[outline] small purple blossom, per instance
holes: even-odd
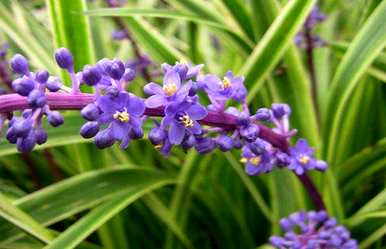
[[[336,220],[333,218],[328,217],[326,211],[311,211],[307,212],[301,211],[292,214],[287,218],[281,219],[280,224],[285,233],[283,237],[275,236],[271,236],[270,242],[276,249],[312,249],[317,248],[340,249],[357,249],[358,247],[356,240],[350,238],[350,233],[343,225],[337,225]]]
[[[322,171],[326,170],[327,166],[327,164],[323,161],[314,159],[313,157],[314,153],[314,149],[310,147],[305,139],[299,139],[294,147],[289,148],[289,154],[291,158],[291,161],[288,167],[289,169],[293,170],[296,174],[301,175],[305,173],[306,171],[314,169],[321,171]]]
[[[245,103],[245,99],[247,94],[247,91],[244,85],[244,77],[235,77],[231,71],[228,71],[222,80],[214,75],[202,75],[198,77],[197,82],[198,85],[205,89],[212,103],[212,110],[224,110],[225,106],[227,100],[232,99],[240,103]]]
[[[258,175],[262,173],[266,173],[272,171],[273,167],[274,167],[273,162],[273,158],[271,146],[270,144],[261,139],[256,139],[256,141],[252,143],[245,145],[242,149],[242,157],[240,161],[245,164],[245,170],[248,175]]]
[[[139,98],[131,94],[123,91],[114,96],[109,94],[104,96],[99,97],[94,104],[100,109],[100,114],[97,119],[98,125],[106,125],[110,135],[116,140],[121,141],[121,147],[126,148],[131,140],[130,133],[131,131],[140,132],[142,129],[142,122],[141,117],[144,112],[145,108],[143,101]],[[103,135],[106,135],[106,131],[101,131],[97,133],[103,132]]]
[[[167,106],[165,109],[165,116],[162,121],[162,127],[168,127],[168,137],[171,144],[178,145],[182,142],[186,134],[192,134],[197,135],[201,134],[202,130],[200,125],[197,121],[202,119],[208,114],[204,107],[197,103],[191,103],[187,102],[181,103],[176,102]]]
[[[151,95],[145,102],[146,107],[150,108],[154,108],[162,106],[167,106],[173,103],[182,103],[188,95],[191,87],[191,82],[188,82],[182,85],[181,79],[179,73],[173,70],[169,70],[171,71],[167,71],[163,80],[163,87],[155,83],[150,83],[146,85],[144,89],[147,94]]]

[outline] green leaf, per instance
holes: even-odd
[[[351,217],[345,221],[345,224],[352,227],[356,226],[361,223],[369,219],[373,219],[386,218],[386,209],[385,208],[376,211],[368,212],[356,215],[352,217]]]
[[[176,220],[177,224],[181,224],[182,215],[186,207],[186,203],[190,200],[190,194],[191,190],[190,188],[192,183],[197,176],[199,163],[196,162],[197,157],[197,153],[195,151],[191,151],[186,157],[186,159],[178,176],[177,185],[174,191],[170,206],[171,214],[173,219]],[[166,237],[165,248],[173,248],[174,238],[168,230]]]
[[[28,57],[31,61],[33,65],[37,67],[47,69],[51,73],[58,73],[58,68],[54,66],[55,64],[51,56],[47,50],[40,44],[38,39],[33,36],[29,31],[30,30],[25,30],[17,26],[17,24],[14,19],[13,14],[10,10],[6,8],[2,2],[0,2],[0,29],[4,31],[20,48]]]
[[[245,7],[245,3],[239,0],[222,0],[227,9],[231,14],[240,28],[242,30],[243,30],[245,36],[249,38],[251,41],[255,43],[256,41],[255,33],[254,29],[250,15]]]
[[[271,222],[276,222],[273,217],[272,212],[266,203],[261,194],[254,184],[253,183],[249,176],[247,176],[241,166],[236,160],[232,154],[226,152],[225,156],[232,167],[232,168],[240,178],[245,186],[248,190],[251,195],[257,206],[261,211],[264,216]]]
[[[190,21],[197,23],[203,24],[230,31],[228,27],[223,24],[213,21],[204,19],[200,17],[193,15],[167,9],[150,9],[128,8],[108,8],[104,9],[98,9],[86,11],[85,14],[92,16],[110,16],[131,17],[136,16],[165,18]]]
[[[70,5],[67,0],[46,0],[49,11],[51,23],[53,30],[55,43],[56,47],[65,47],[69,49],[74,56],[75,62],[75,69],[77,70],[81,69],[85,65],[94,63],[95,59],[89,22],[88,17],[84,16],[83,13],[86,9],[86,0],[72,0]]]
[[[183,243],[186,248],[194,248],[191,242],[180,226],[173,217],[171,210],[169,210],[155,194],[148,194],[143,198],[145,203],[160,220],[165,223],[170,230],[171,231],[175,234],[178,239]]]
[[[17,200],[12,203],[23,210],[41,224],[47,226],[55,223],[71,216],[77,213],[84,211],[112,198],[117,194],[142,191],[144,188],[161,183],[172,183],[175,181],[172,176],[152,170],[119,168],[93,171],[81,174],[52,185]],[[3,235],[0,240],[7,240],[11,239],[15,236],[20,235],[20,231],[5,223],[0,223],[0,233]]]
[[[314,0],[295,0],[289,2],[283,9],[255,48],[253,52],[246,61],[239,74],[245,75],[245,82],[246,86],[250,87],[249,95],[252,95],[259,90],[264,80],[268,74],[278,62],[288,46],[292,41],[292,39],[303,23],[316,1]]]
[[[43,125],[48,134],[48,141],[44,144],[36,147],[34,150],[40,150],[46,148],[54,147],[63,145],[88,142],[90,141],[83,138],[79,135],[80,128],[84,122],[80,116],[71,114],[64,116],[65,120],[64,124],[58,128],[53,128],[55,127],[50,126],[44,122],[42,122],[46,124]],[[0,143],[0,156],[12,155],[18,153],[14,144],[10,144],[7,140],[1,138]]]
[[[160,62],[164,62],[168,63],[173,64],[177,61],[186,60],[185,56],[183,55],[177,50],[171,46],[169,41],[153,27],[149,23],[142,19],[138,17],[129,17],[125,19],[130,27],[130,30],[134,35],[138,42],[152,57]]]
[[[115,215],[132,203],[146,194],[158,188],[171,183],[170,179],[166,178],[160,178],[160,179],[146,183],[142,182],[137,182],[137,188],[126,189],[112,198],[108,201],[95,208],[62,233],[54,240],[45,247],[45,249],[70,249],[75,247],[86,238],[94,231]]]
[[[0,216],[2,217],[27,233],[44,242],[47,243],[53,239],[53,235],[30,216],[24,212],[24,211],[13,205],[11,201],[7,197],[0,193]]]
[[[283,63],[287,68],[285,69],[286,77],[273,77],[274,80],[269,80],[268,86],[272,89],[273,92],[277,93],[278,97],[275,101],[285,102],[291,104],[293,110],[303,110],[301,111],[293,111],[291,118],[291,124],[299,130],[299,136],[307,138],[310,143],[315,147],[317,152],[320,145],[320,139],[319,130],[317,122],[317,118],[312,99],[308,75],[303,65],[301,57],[294,44],[290,44],[289,47],[283,56]],[[276,0],[267,0],[265,1],[253,1],[253,9],[257,11],[262,12],[260,18],[260,26],[265,25],[259,28],[264,32],[280,13],[281,7]],[[248,99],[249,102],[255,101],[257,92],[255,91],[249,94]]]
[[[359,248],[362,249],[367,248],[374,243],[380,240],[386,233],[386,224],[385,224],[374,232],[359,244]]]
[[[386,189],[385,189],[379,193],[373,198],[368,202],[353,215],[353,217],[369,212],[379,209],[381,207],[386,204]]]
[[[327,159],[330,163],[334,163],[335,157],[336,142],[339,138],[340,125],[344,116],[346,104],[351,96],[353,90],[357,84],[359,79],[376,57],[381,50],[386,46],[386,28],[384,24],[386,21],[386,1],[383,1],[374,11],[351,43],[348,49],[338,67],[333,79],[331,93],[329,100],[325,125],[326,129],[325,130],[328,138]]]

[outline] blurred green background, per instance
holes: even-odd
[[[205,64],[204,71],[222,76],[228,69],[245,76],[251,110],[278,102],[287,102],[292,108],[291,127],[298,129],[298,137],[305,137],[316,149],[318,157],[327,161],[330,166],[327,172],[311,174],[328,208],[329,213],[350,229],[362,248],[386,248],[386,54],[384,49],[386,42],[386,0],[328,0],[317,2],[328,18],[313,31],[328,43],[325,47],[313,49],[313,59],[315,66],[316,84],[311,83],[305,50],[296,47],[293,40],[316,1],[310,0],[154,0],[122,1],[120,8],[112,9],[102,0],[89,1],[77,0],[0,0],[0,42],[9,44],[8,59],[17,52],[28,57],[34,69],[46,69],[52,74],[61,75],[66,83],[69,79],[56,67],[52,54],[56,47],[68,47],[75,56],[77,70],[104,57],[128,60],[136,57],[132,40],[115,41],[110,35],[120,22],[128,29],[140,52],[149,56],[155,62],[154,69],[164,62],[173,64],[182,59],[197,64]],[[247,176],[239,159],[239,151],[224,153],[217,151],[202,157],[194,152],[174,149],[170,157],[162,157],[147,140],[134,141],[126,151],[117,146],[99,151],[93,144],[79,136],[79,129],[83,121],[78,112],[67,111],[65,115],[65,125],[59,128],[48,128],[49,142],[28,154],[17,154],[15,148],[1,137],[0,146],[0,248],[109,248],[113,249],[136,248],[269,248],[267,242],[270,235],[280,233],[278,219],[300,209],[311,210],[313,206],[298,179],[289,170],[280,170],[256,177]],[[141,89],[147,82],[142,76],[129,86],[136,95],[144,96]],[[162,78],[155,76],[153,80],[160,83]],[[313,90],[318,98],[312,97]]]

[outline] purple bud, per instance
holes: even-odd
[[[100,110],[99,109],[94,103],[91,103],[87,105],[81,110],[81,113],[82,117],[89,121],[94,121],[98,118],[100,114]]]
[[[29,105],[33,108],[37,108],[42,107],[46,104],[46,97],[44,93],[37,89],[33,89],[28,96],[28,101]]]
[[[258,126],[254,124],[251,124],[245,127],[240,128],[240,135],[245,139],[250,142],[254,141],[258,136],[259,132],[259,128]]]
[[[110,147],[114,144],[115,141],[111,133],[111,131],[110,129],[106,129],[97,133],[94,140],[97,147],[101,149],[105,148]]]
[[[108,73],[113,79],[117,80],[121,79],[125,71],[125,68],[123,62],[119,60],[115,59],[114,59],[111,64],[108,68]]]
[[[112,62],[109,59],[105,58],[97,62],[96,66],[97,66],[102,74],[107,74],[109,68]]]
[[[291,111],[290,107],[286,104],[279,103],[276,103],[272,104],[272,110],[273,114],[276,119],[280,119],[285,115],[290,115]]]
[[[196,139],[197,143],[196,142],[195,149],[201,154],[205,154],[211,152],[215,147],[215,143],[212,138],[206,137],[204,138],[198,138]]]
[[[74,61],[73,57],[70,51],[66,48],[59,48],[55,53],[55,58],[57,63],[61,68],[66,69],[69,71],[73,71]]]
[[[184,149],[188,149],[193,147],[196,143],[196,139],[195,139],[194,135],[189,135],[185,137],[181,145]]]
[[[53,76],[49,77],[47,83],[46,82],[46,87],[52,92],[56,92],[61,89],[62,83],[59,81],[61,80],[57,77],[51,77]]]
[[[98,122],[94,122],[96,121],[92,122],[88,122],[83,125],[80,130],[80,135],[85,138],[89,138],[94,137],[99,131],[99,127],[100,129]]]
[[[233,142],[232,138],[229,137],[225,135],[221,135],[216,139],[216,143],[219,149],[224,152],[227,151],[231,150],[233,147]]]
[[[34,134],[36,141],[36,143],[40,145],[45,143],[47,141],[47,137],[48,137],[47,133],[44,129],[40,128],[34,130]]]
[[[286,232],[292,229],[293,226],[290,220],[286,218],[284,218],[280,220],[280,225],[282,229]]]
[[[269,121],[271,118],[271,113],[269,109],[267,108],[261,108],[259,109],[258,109],[255,116],[254,116],[256,120],[261,121]]]
[[[49,73],[45,70],[41,70],[37,72],[35,76],[35,79],[40,83],[46,83],[49,77]]]
[[[18,120],[13,123],[12,128],[14,133],[17,137],[21,137],[23,138],[27,136],[32,128],[32,124],[31,120],[27,119],[29,120]]]
[[[14,91],[23,96],[28,96],[28,95],[34,88],[34,82],[31,80],[25,77],[21,78],[19,78],[13,81],[12,83],[12,87]]]
[[[111,96],[114,97],[118,96],[119,92],[120,93],[119,89],[115,88],[117,87],[111,86],[107,88],[106,93],[106,94]]]
[[[89,66],[91,65],[86,65],[83,70],[83,72],[82,76],[83,80],[87,85],[92,86],[96,85],[101,80],[102,76],[99,69],[97,67]]]
[[[163,143],[163,142],[166,137],[166,131],[165,131],[161,128],[157,126],[151,129],[148,135],[148,137],[150,141],[153,145],[157,145]]]
[[[115,40],[123,40],[128,38],[128,35],[127,30],[123,29],[124,30],[113,30],[111,34],[112,39]]]
[[[19,138],[17,141],[17,149],[19,152],[26,153],[32,151],[36,144],[36,140],[34,135],[31,132],[27,137],[23,138]]]
[[[10,62],[11,67],[14,72],[17,73],[25,75],[29,74],[29,65],[27,59],[23,56],[19,54],[15,54],[17,55],[13,56]]]
[[[64,122],[64,120],[61,114],[59,113],[61,112],[56,111],[52,111],[48,113],[47,118],[49,123],[54,127],[56,127],[62,125]]]
[[[328,166],[326,162],[321,160],[317,160],[315,166],[316,169],[320,171],[324,171],[326,170]]]
[[[123,79],[125,82],[129,82],[134,80],[136,76],[136,74],[134,70],[130,68],[126,68],[125,71],[124,76],[123,74]]]
[[[129,134],[130,138],[135,139],[139,139],[143,137],[144,136],[144,132],[141,126],[137,127],[138,126],[133,126],[131,130],[130,128]]]
[[[290,157],[285,153],[279,151],[275,154],[277,161],[277,163],[279,167],[284,167],[289,165],[291,161]]]
[[[32,114],[32,109],[25,109],[24,111],[23,109],[22,116],[22,117],[26,119],[30,117]]]
[[[15,144],[17,141],[17,136],[13,128],[12,127],[8,129],[6,133],[6,138],[11,144]]]

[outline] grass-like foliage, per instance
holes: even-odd
[[[71,249],[187,248],[326,249],[386,248],[386,0],[98,0],[0,0],[0,249]]]

